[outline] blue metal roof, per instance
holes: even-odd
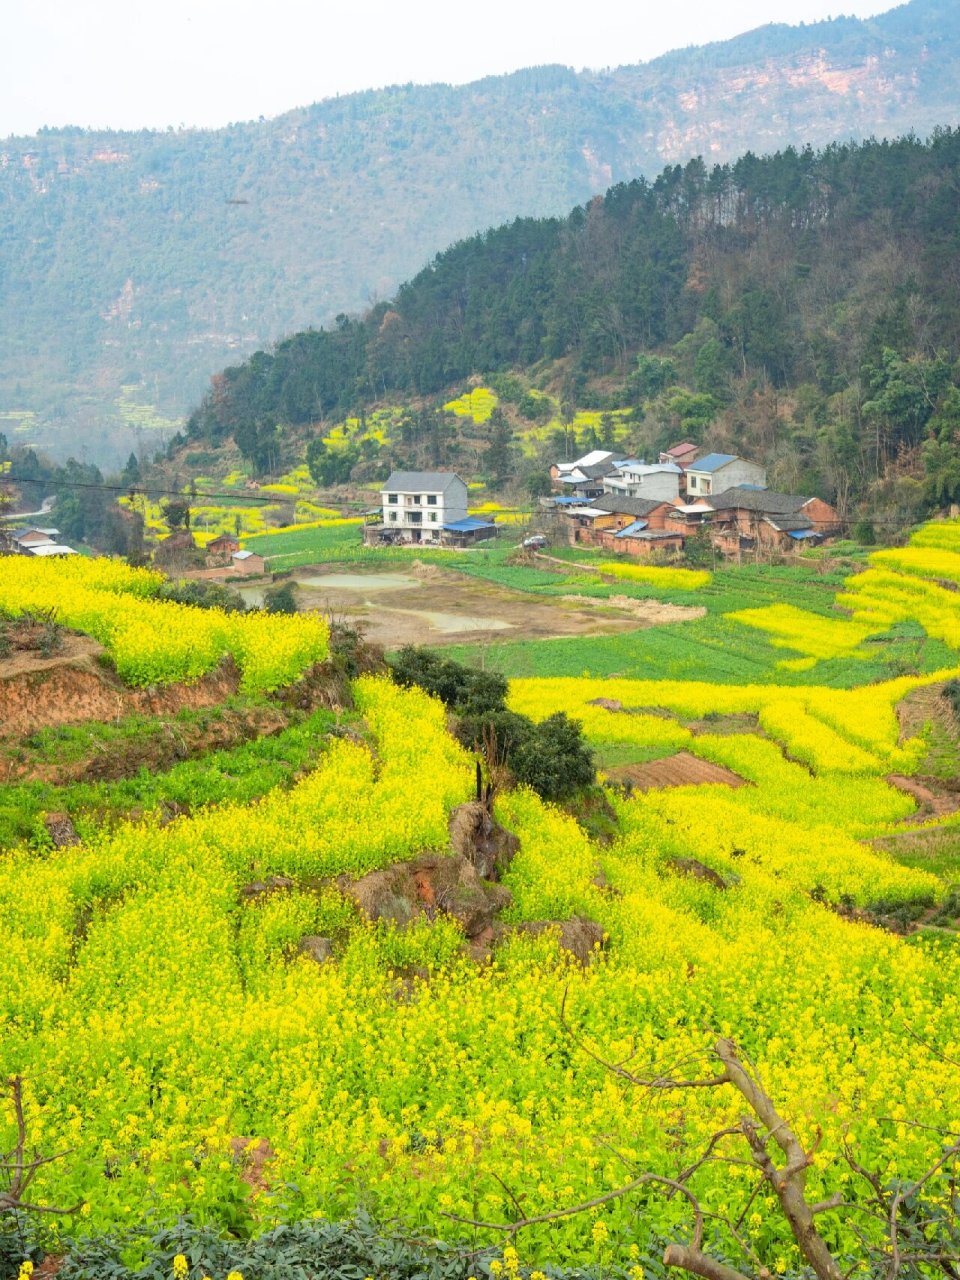
[[[688,466],[687,471],[704,472],[714,472],[729,463],[736,460],[736,455],[730,455],[718,453],[712,453]]]
[[[497,527],[493,522],[479,519],[475,517],[469,517],[456,521],[442,525],[444,530],[455,532],[470,532]]]
[[[789,536],[795,539],[806,539],[818,536],[818,531],[814,529],[802,529],[798,530],[787,530]]]
[[[648,521],[642,520],[637,520],[622,529],[614,535],[617,538],[624,538],[640,532],[648,527]]]
[[[560,495],[552,499],[552,504],[556,506],[575,505],[589,505],[591,500],[581,495]]]

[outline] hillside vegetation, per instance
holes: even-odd
[[[462,87],[407,85],[330,100],[266,121],[231,125],[223,130],[117,133],[60,128],[0,143],[0,414],[0,429],[28,441],[82,438],[93,459],[125,457],[137,432],[156,440],[197,399],[209,374],[230,358],[388,295],[443,245],[515,216],[558,215],[610,186],[702,153],[710,162],[839,138],[893,135],[957,122],[960,28],[956,6],[946,0],[913,0],[873,20],[841,18],[804,27],[772,25],[724,43],[680,51],[649,63],[580,74],[559,66],[534,68]]]
[[[522,219],[456,244],[359,321],[342,317],[334,328],[301,332],[220,375],[187,426],[186,440],[209,448],[232,438],[254,468],[277,468],[292,426],[295,455],[311,437],[327,442],[307,450],[323,475],[322,457],[331,451],[344,461],[325,473],[333,481],[353,474],[375,479],[416,456],[503,478],[512,472],[510,435],[553,418],[556,451],[585,442],[577,427],[577,407],[590,410],[609,436],[642,455],[684,437],[766,460],[774,483],[792,492],[814,489],[849,511],[862,499],[901,526],[926,505],[960,495],[959,236],[955,191],[960,174],[960,131],[942,130],[926,144],[914,138],[782,153],[709,167],[699,160],[665,170],[656,180],[621,184],[562,219]],[[372,431],[365,406],[406,397],[431,405],[476,374],[485,374],[501,403],[485,392],[444,404],[448,414],[392,412]],[[352,412],[357,449],[330,427]]]

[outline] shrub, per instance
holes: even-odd
[[[526,721],[526,731],[517,745],[507,753],[508,764],[518,783],[527,785],[545,800],[561,801],[595,782],[595,769],[593,755],[583,738],[582,726],[561,711],[538,723]]]
[[[595,780],[593,757],[583,738],[582,726],[559,711],[539,723],[506,708],[507,681],[500,673],[476,671],[427,650],[408,646],[399,652],[392,669],[394,680],[405,686],[417,685],[440,699],[457,717],[456,737],[466,748],[483,753],[492,752],[498,764],[504,764],[514,779],[548,800],[564,800]]]
[[[855,523],[852,532],[852,537],[855,542],[862,546],[870,546],[876,544],[876,534],[873,522],[867,518],[862,518]]]
[[[236,592],[216,581],[195,579],[166,582],[161,586],[156,595],[157,599],[206,608],[217,608],[227,612],[245,612],[246,605],[242,597]]]
[[[393,661],[392,674],[397,683],[405,687],[416,686],[437,697],[450,709],[468,717],[504,709],[507,690],[507,679],[498,672],[477,671],[445,658],[427,649],[405,646]]]
[[[278,614],[294,614],[298,612],[298,605],[296,597],[296,583],[291,580],[265,591],[263,599],[263,608],[267,613]]]

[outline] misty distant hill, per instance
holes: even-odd
[[[153,429],[195,404],[211,372],[284,335],[370,306],[445,246],[482,228],[521,216],[558,214],[611,186],[701,153],[708,165],[743,154],[851,138],[928,132],[960,120],[960,7],[952,0],[913,0],[873,20],[842,18],[806,26],[769,25],[729,41],[675,52],[646,64],[578,74],[559,66],[538,67],[460,87],[408,85],[340,97],[270,120],[207,131],[105,133],[62,128],[0,142],[0,430],[25,440],[58,431],[64,448],[98,457],[130,450],[132,428]]]

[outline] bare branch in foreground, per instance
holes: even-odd
[[[0,1170],[11,1176],[7,1189],[0,1192],[0,1213],[19,1211],[61,1216],[68,1216],[79,1211],[80,1205],[69,1208],[61,1208],[38,1205],[25,1200],[24,1196],[40,1168],[69,1154],[65,1152],[50,1156],[40,1156],[36,1154],[31,1158],[27,1157],[27,1133],[23,1102],[23,1082],[21,1077],[17,1076],[8,1080],[6,1084],[13,1101],[17,1130],[17,1138],[14,1150],[0,1158]]]

